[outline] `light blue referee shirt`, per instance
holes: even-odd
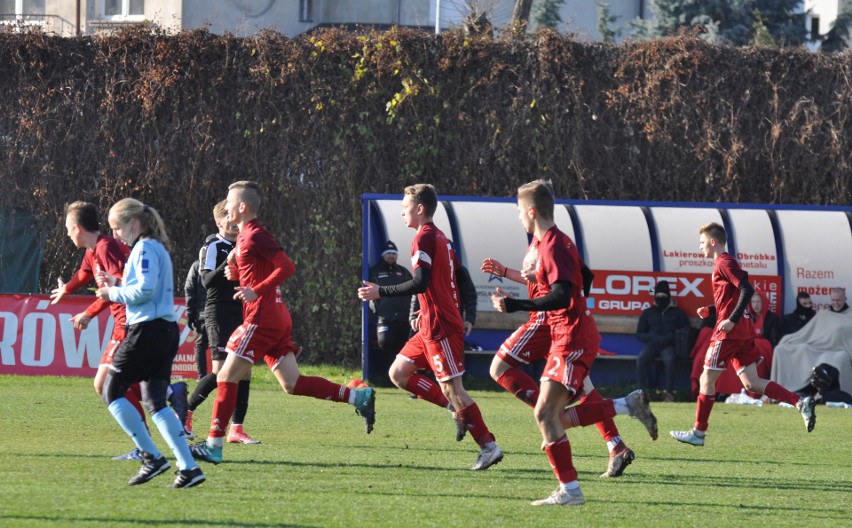
[[[124,269],[124,275],[121,286],[114,286],[109,289],[109,297],[111,301],[126,304],[127,324],[132,325],[161,318],[167,321],[176,321],[173,292],[174,285],[172,262],[168,252],[160,241],[148,238],[136,240]]]

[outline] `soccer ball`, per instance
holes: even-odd
[[[346,383],[346,387],[352,389],[359,389],[369,387],[367,383],[360,379],[355,378]]]

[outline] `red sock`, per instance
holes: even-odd
[[[573,467],[571,450],[567,435],[563,435],[560,439],[553,443],[546,445],[544,449],[551,465],[558,480],[561,484],[565,484],[577,480],[577,470]]]
[[[238,384],[229,382],[217,382],[217,394],[213,406],[213,413],[209,433],[209,437],[214,438],[220,438],[225,436],[227,426],[235,409],[238,391]]]
[[[416,373],[411,375],[405,387],[405,390],[425,400],[445,409],[449,406],[449,402],[443,393],[439,385],[427,377]]]
[[[795,406],[799,400],[799,396],[789,391],[777,383],[769,380],[764,390],[764,393],[767,397],[778,401],[782,401]]]
[[[481,413],[476,403],[473,403],[457,411],[457,415],[465,427],[470,433],[472,437],[480,447],[484,447],[486,444],[495,440],[494,435],[490,432],[481,415]]]
[[[338,402],[348,402],[349,394],[349,389],[344,386],[330,381],[321,377],[299,375],[292,394],[300,396],[306,396]]]
[[[125,397],[137,411],[140,415],[147,428],[147,426],[145,413],[141,403],[142,397],[141,392],[141,388],[138,382],[131,385],[126,394]]]
[[[708,427],[708,422],[715,400],[715,396],[702,393],[699,393],[697,401],[696,414],[694,429],[701,431],[706,431]]]
[[[620,436],[619,431],[612,417],[608,417],[594,424],[604,440],[608,442],[613,439]],[[592,403],[601,403],[605,401],[597,390],[595,388],[580,401],[580,406],[587,402]]]
[[[584,427],[590,425],[600,422],[606,419],[611,419],[615,414],[614,404],[612,400],[603,400],[599,402],[584,402],[565,410],[560,416],[563,427],[567,429],[573,427],[580,426]]]
[[[500,375],[496,380],[499,385],[519,399],[531,407],[535,407],[539,393],[539,389],[534,380],[524,372],[518,368],[511,368]]]

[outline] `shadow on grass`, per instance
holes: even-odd
[[[59,526],[73,526],[82,523],[97,523],[112,527],[118,523],[131,525],[150,526],[206,526],[239,527],[277,528],[281,527],[294,528],[308,528],[315,525],[286,524],[276,523],[260,523],[256,522],[246,523],[233,520],[212,521],[208,519],[201,519],[197,520],[168,518],[168,519],[135,518],[101,517],[81,517],[65,516],[0,514],[0,524],[10,523],[9,526],[13,526],[17,523],[31,522],[55,523]]]

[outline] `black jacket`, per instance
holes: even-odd
[[[801,309],[801,306],[800,308],[791,313],[784,315],[780,325],[781,327],[778,333],[778,340],[785,335],[794,333],[798,331],[802,328],[815,316],[816,312],[812,310]]]
[[[195,260],[191,266],[187,275],[184,288],[187,320],[193,323],[193,327],[198,320],[203,317],[207,294],[206,289],[201,283],[199,272],[199,261]]]
[[[385,297],[369,302],[370,311],[378,316],[378,323],[397,322],[408,322],[410,299],[407,295],[398,297]],[[370,269],[369,281],[382,286],[390,286],[400,284],[412,280],[412,276],[408,269],[398,264],[389,265],[383,260]]]
[[[659,309],[655,304],[642,311],[637,327],[637,338],[646,345],[662,349],[675,346],[675,330],[689,327],[689,319],[685,312],[681,309],[670,305],[663,310]]]

